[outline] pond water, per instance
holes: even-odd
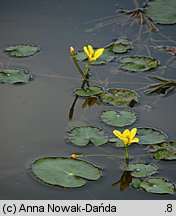
[[[105,126],[98,117],[101,111],[110,107],[103,105],[82,109],[83,99],[77,101],[73,118],[71,123],[68,118],[69,110],[74,99],[73,90],[81,86],[81,78],[72,61],[69,54],[69,47],[74,46],[76,50],[80,50],[85,45],[89,44],[100,47],[109,43],[115,38],[126,36],[133,42],[133,50],[130,54],[139,55],[149,55],[159,60],[161,65],[159,69],[144,73],[129,73],[121,70],[116,62],[104,66],[92,67],[92,82],[108,88],[113,87],[123,87],[135,90],[140,96],[140,103],[133,108],[139,117],[134,127],[145,126],[157,128],[165,132],[170,140],[175,140],[176,136],[175,117],[174,113],[176,105],[175,95],[172,94],[164,98],[157,96],[144,96],[141,89],[153,81],[146,78],[149,73],[169,78],[175,78],[174,71],[175,64],[172,56],[147,45],[175,45],[174,38],[175,25],[157,27],[161,30],[157,33],[150,33],[145,25],[142,29],[138,23],[116,16],[115,11],[119,8],[131,9],[135,7],[136,1],[120,0],[98,0],[94,1],[70,0],[40,0],[36,1],[32,0],[1,0],[0,17],[0,26],[1,32],[0,39],[1,43],[0,62],[1,66],[20,67],[27,69],[35,79],[26,85],[14,85],[4,84],[0,85],[0,98],[1,102],[0,121],[0,199],[7,199],[129,199],[175,199],[176,195],[156,195],[136,190],[130,187],[121,193],[118,186],[112,188],[112,184],[120,179],[124,162],[124,149],[117,149],[110,145],[98,147],[91,145],[82,148],[74,146],[66,142],[66,132],[71,125],[83,123],[99,126],[112,133],[112,127]],[[31,163],[36,159],[47,156],[68,156],[75,152],[86,154],[117,154],[118,158],[106,157],[86,157],[85,159],[103,168],[102,178],[95,182],[88,182],[84,187],[77,189],[66,189],[50,186],[35,179],[31,173]],[[130,160],[156,164],[160,168],[158,176],[168,178],[172,183],[176,180],[175,161],[167,162],[154,160],[151,156],[145,155],[145,148],[135,145],[130,148]],[[11,58],[1,51],[9,44],[34,43],[41,47],[41,51],[35,55],[27,58]],[[163,66],[172,61],[168,70]],[[142,6],[143,0],[137,2]]]

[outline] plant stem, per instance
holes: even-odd
[[[88,61],[87,65],[86,65],[85,78],[87,82],[89,79],[90,62]],[[87,83],[87,84],[89,84]],[[88,86],[89,86],[89,85]]]
[[[128,147],[129,146],[125,145],[126,155],[126,162],[127,166],[129,163],[129,158]]]
[[[75,57],[75,55],[71,55],[73,61],[79,72],[80,73],[84,80],[86,80],[86,78],[84,74],[77,61]]]
[[[76,95],[71,107],[69,111],[69,120],[71,121],[73,117],[74,111],[75,106],[79,96],[77,95]],[[84,88],[86,81],[88,84],[88,81],[86,80],[84,80],[81,86],[81,88]]]

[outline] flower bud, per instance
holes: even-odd
[[[70,53],[72,57],[75,53],[75,51],[73,47],[70,47]]]
[[[75,154],[73,154],[70,156],[72,159],[76,159],[79,158],[79,155]]]

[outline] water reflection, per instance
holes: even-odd
[[[120,191],[124,191],[130,184],[132,181],[131,171],[124,171],[122,175],[118,181],[112,184],[112,187],[117,187],[120,183]]]

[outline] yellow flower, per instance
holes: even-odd
[[[113,131],[114,135],[118,137],[124,144],[126,146],[130,144],[135,142],[139,142],[139,139],[137,138],[135,138],[135,136],[137,132],[137,128],[133,128],[131,131],[127,129],[122,133],[120,131],[116,130]]]
[[[88,61],[91,62],[92,62],[96,60],[103,54],[104,48],[100,48],[95,51],[93,49],[91,45],[86,46],[88,47],[84,46],[84,48],[83,48],[85,53],[86,53],[88,57]]]

